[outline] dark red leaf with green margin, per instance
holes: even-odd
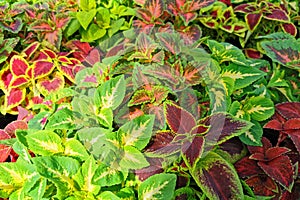
[[[167,102],[166,104],[165,102],[165,112],[167,123],[172,131],[176,133],[181,134],[190,133],[192,129],[196,126],[196,121],[194,117],[188,112],[182,108],[175,104],[171,102]]]
[[[159,131],[153,136],[149,144],[145,149],[147,152],[151,152],[159,149],[162,148],[168,144],[171,143],[174,137],[174,134],[170,131]]]
[[[270,141],[265,137],[262,138],[262,142],[263,146],[262,147],[258,146],[248,146],[248,149],[251,154],[258,153],[265,154],[265,153],[268,149],[272,147],[272,145]]]
[[[28,127],[27,123],[21,120],[17,120],[15,121],[14,121],[8,124],[4,129],[5,132],[11,137],[15,137],[16,130],[24,130],[28,129]]]
[[[236,170],[240,177],[244,178],[246,177],[250,177],[259,174],[263,173],[262,169],[257,165],[257,161],[247,158],[249,157],[245,157],[243,158],[234,164]]]
[[[285,22],[289,22],[289,18],[287,14],[284,10],[276,9],[273,10],[272,9],[270,14],[266,13],[264,16],[264,18],[271,20],[281,21]]]
[[[44,60],[39,60],[35,62],[34,61],[33,68],[33,75],[34,79],[36,79],[41,78],[50,74],[53,70],[55,68],[54,63]]]
[[[40,44],[39,42],[34,42],[31,44],[27,47],[25,47],[27,48],[22,51],[26,54],[27,58],[30,58],[33,53],[35,53],[35,52],[38,48]]]
[[[286,33],[288,33],[295,37],[297,34],[297,30],[296,26],[292,23],[285,23],[281,25],[283,29]]]
[[[182,155],[185,161],[186,165],[192,168],[198,159],[200,159],[204,149],[205,139],[203,136],[195,136],[192,140],[192,142],[188,141],[183,142],[181,150],[182,151]]]
[[[296,118],[300,118],[300,102],[288,102],[284,103],[281,103],[276,105],[276,111],[286,119]]]
[[[248,3],[244,4],[243,4],[235,6],[234,11],[237,12],[246,13],[250,13],[256,10],[256,7],[250,4],[251,3],[247,4]]]
[[[280,156],[289,152],[290,152],[290,149],[283,147],[272,147],[268,149],[265,153],[265,159],[266,161],[270,161]]]
[[[11,60],[10,61],[10,69],[13,75],[19,77],[17,76],[26,75],[26,71],[28,70],[29,66],[29,65],[25,59],[23,57],[19,56],[13,56]]]
[[[293,200],[296,199],[294,200],[298,199],[296,200],[300,199],[300,183],[295,183],[291,192],[287,191],[286,190],[282,192],[281,199],[282,200]]]
[[[198,160],[191,171],[191,175],[192,175],[197,184],[206,195],[207,199],[240,199],[243,195],[243,190],[238,176],[234,168],[224,159],[219,155],[213,152],[209,152],[205,157]]]
[[[283,132],[288,135],[289,135],[289,136],[293,142],[299,153],[300,153],[300,130],[288,130]]]
[[[163,13],[164,9],[164,4],[163,0],[146,0],[144,6],[144,8],[150,12],[152,17],[155,19],[159,18]]]
[[[263,16],[261,13],[253,14],[254,13],[249,13],[245,16],[248,27],[251,31],[255,31],[253,30],[257,27],[261,20]]]
[[[278,191],[278,187],[276,183],[269,177],[265,175],[260,174],[258,175],[253,176],[246,180],[246,182],[249,186],[253,188],[254,192],[256,195],[265,196],[271,196],[275,195]]]
[[[1,21],[3,22],[0,22],[0,26],[4,29],[13,33],[17,33],[22,29],[23,23],[22,25],[22,20],[20,18],[16,18],[14,21],[9,23],[5,22]]]
[[[266,174],[274,180],[281,184],[284,187],[289,190],[292,189],[289,187],[291,187],[294,181],[293,178],[293,167],[290,160],[288,156],[286,156],[282,155],[282,156],[276,158],[268,162],[258,162],[258,166],[260,166]]]
[[[288,120],[284,123],[283,128],[284,130],[295,129],[299,129],[300,131],[300,118],[292,118]]]
[[[247,48],[244,50],[246,55],[248,58],[252,58],[257,59],[262,58],[262,54],[257,50],[252,48]]]

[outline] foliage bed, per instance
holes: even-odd
[[[0,145],[0,198],[5,199],[151,199],[212,199],[243,199],[247,200],[266,199],[292,200],[300,198],[300,177],[299,173],[300,149],[300,89],[299,72],[300,66],[299,1],[187,0],[49,0],[45,1],[33,0],[21,1],[9,0],[0,2],[0,102],[1,114]]]

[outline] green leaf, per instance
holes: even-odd
[[[27,135],[26,138],[28,144],[28,148],[36,154],[45,156],[54,154],[61,153],[64,151],[61,138],[55,133],[49,130],[41,130],[34,133]]]
[[[82,30],[81,32],[82,40],[80,41],[85,42],[92,42],[103,37],[106,33],[106,30],[93,23],[91,23],[87,30]]]
[[[245,87],[251,84],[255,81],[267,74],[262,71],[253,67],[238,65],[233,63],[231,64],[223,70],[222,75],[223,77],[227,77],[231,78],[235,80],[234,90],[240,89]]]
[[[118,133],[120,138],[120,142],[125,146],[133,146],[137,148],[139,150],[141,150],[146,147],[146,146],[149,142],[151,137],[152,137],[152,131],[154,123],[154,116],[152,115],[144,115],[133,119],[122,126],[120,128]]]
[[[96,18],[96,22],[101,28],[106,29],[110,27],[110,14],[109,9],[101,7],[97,9],[98,13],[97,11]]]
[[[85,11],[88,11],[92,9],[96,8],[96,1],[94,0],[80,0],[79,3],[80,10],[81,9]]]
[[[29,153],[28,154],[28,150],[20,141],[16,141],[18,142],[15,142],[13,146],[13,149],[19,156],[18,160],[19,159],[21,158],[29,163],[31,163],[31,157]]]
[[[75,184],[74,179],[71,177],[76,174],[79,169],[80,165],[78,161],[74,159],[68,157],[56,156],[46,156],[42,157],[36,157],[32,159],[35,166],[40,175],[50,180],[54,183],[57,188],[57,196],[61,199],[65,198],[75,190]]]
[[[249,114],[253,120],[262,121],[267,119],[271,117],[274,113],[274,104],[272,100],[268,98],[260,96],[255,96],[257,97],[252,97],[249,99],[247,101],[243,108],[243,111]]]
[[[245,131],[245,133],[239,136],[239,138],[244,144],[252,146],[262,146],[261,139],[263,134],[263,130],[261,126],[258,122],[254,121],[251,122],[255,125],[251,127],[250,130]]]
[[[123,154],[120,162],[120,166],[124,169],[140,169],[149,166],[149,164],[148,162],[142,153],[134,147],[130,146],[125,146],[124,149],[124,154]]]
[[[207,197],[209,199],[217,200],[222,199],[240,199],[243,195],[243,190],[238,176],[233,166],[230,164],[219,155],[213,152],[209,152],[206,156],[198,161],[193,169],[192,168],[191,174],[198,185]]]
[[[31,196],[33,200],[38,200],[42,199],[42,198],[44,195],[46,190],[47,184],[47,179],[43,178],[40,178],[30,190],[29,195],[30,196]]]
[[[92,180],[92,183],[98,185],[102,187],[116,185],[122,183],[126,178],[128,174],[127,171],[121,171],[118,169],[111,166],[105,165],[107,164],[100,163],[98,168],[96,169],[95,174]]]
[[[110,191],[106,191],[104,192],[103,192],[98,196],[97,197],[98,200],[109,200],[107,199],[112,200],[121,200],[120,198]]]
[[[79,185],[79,186],[81,189],[82,190],[92,194],[97,194],[100,190],[100,185],[96,185],[92,183],[92,180],[95,174],[96,170],[98,166],[96,163],[95,158],[94,160],[93,156],[91,156],[83,163],[81,168],[75,176],[74,178]]]
[[[81,25],[79,21],[78,20],[74,18],[73,20],[72,18],[64,32],[67,38],[71,36],[77,31],[78,31]]]
[[[125,19],[123,18],[121,18],[117,20],[112,22],[111,27],[108,31],[108,36],[110,37],[120,30],[120,29],[125,21]]]
[[[68,140],[67,141],[64,145],[65,145],[65,149],[64,153],[65,155],[73,157],[78,158],[82,161],[86,160],[89,156],[89,155],[86,150],[84,146],[77,140],[73,138],[72,138]]]
[[[102,109],[101,107],[99,114],[97,114],[98,120],[100,124],[108,128],[111,128],[113,123],[113,112],[111,108],[107,108],[103,107]]]
[[[112,108],[114,110],[121,104],[124,98],[126,89],[126,85],[125,80],[123,75],[111,79],[107,81],[98,87],[95,93],[95,97],[94,102],[95,100],[95,105],[98,107]]]
[[[59,110],[49,117],[48,120],[49,121],[46,126],[45,129],[64,129],[68,130],[73,129],[76,127],[76,123],[75,125],[74,120],[73,112],[67,108],[62,108],[64,109]]]
[[[76,17],[80,24],[84,29],[84,30],[88,30],[87,29],[89,25],[93,20],[95,16],[97,11],[95,10],[97,9],[93,9],[88,11],[83,11],[77,12]]]
[[[173,199],[176,182],[176,176],[175,174],[171,174],[161,173],[162,174],[157,174],[150,177],[143,182],[141,184],[138,190],[138,195],[139,199],[148,200],[161,199],[165,200],[169,200]]]

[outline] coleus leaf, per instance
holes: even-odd
[[[51,26],[48,21],[44,20],[38,20],[34,22],[30,25],[30,30],[37,31],[53,31],[53,28],[55,28]]]
[[[293,188],[291,188],[294,181],[293,178],[293,167],[290,160],[288,156],[280,156],[266,163],[264,162],[258,162],[258,164],[268,176],[279,183],[285,188],[289,191],[292,189]]]
[[[74,122],[74,115],[72,111],[67,108],[63,108],[63,109],[56,111],[53,115],[48,118],[48,122],[46,125],[46,129],[65,129],[69,130],[75,128],[76,124]]]
[[[198,161],[195,165],[191,172],[192,175],[197,184],[206,195],[210,199],[237,199],[243,196],[243,190],[238,176],[233,166],[232,166],[225,160],[219,155],[213,152],[209,152],[206,156]],[[223,178],[219,178],[221,173]]]
[[[146,0],[144,6],[144,8],[150,12],[151,14],[151,18],[155,20],[156,19],[160,17],[162,15],[165,8],[164,9],[165,4],[164,6],[164,1],[162,0]]]
[[[2,144],[0,144],[0,163],[5,162],[6,160],[10,154],[12,147]],[[3,140],[11,138],[10,135],[7,134],[4,130],[0,130],[0,140]]]
[[[88,27],[90,23],[91,23],[95,16],[97,12],[96,8],[91,10],[87,11],[80,11],[76,13],[76,17],[79,22],[84,29],[87,30]]]
[[[159,43],[166,51],[170,52],[175,55],[177,55],[181,52],[181,48],[180,46],[182,42],[181,38],[180,40],[180,35],[176,33],[157,33],[155,34],[158,39]]]
[[[53,62],[51,62],[44,60],[37,60],[39,61],[35,61],[33,65],[33,77],[36,79],[44,77],[48,75],[54,70],[55,66]]]
[[[36,85],[38,89],[41,93],[42,95],[47,96],[51,93],[55,92],[63,88],[64,88],[65,82],[63,75],[59,72],[55,72],[54,74],[53,72],[52,78],[48,76],[40,79],[38,79],[37,84],[38,85]]]
[[[253,187],[253,190],[256,195],[264,196],[268,196],[269,197],[274,196],[277,192],[278,194],[278,187],[274,180],[269,177],[265,175],[255,175],[249,178],[245,181],[249,186]]]
[[[28,63],[23,57],[19,56],[13,56],[11,60],[10,61],[10,69],[13,75],[17,77],[22,75],[26,75],[28,73],[26,73],[27,71],[30,67]]]
[[[170,128],[174,133],[183,134],[191,132],[191,131],[196,125],[196,121],[194,117],[188,112],[182,108],[175,104],[171,102],[167,102],[166,104],[165,102],[165,110],[166,120]]]
[[[263,17],[263,14],[261,13],[249,13],[245,16],[247,27],[248,25],[249,30],[253,32],[256,29],[260,22]]]
[[[5,21],[0,22],[0,26],[4,29],[8,31],[13,33],[17,33],[22,29],[23,23],[21,18],[17,17],[18,18],[15,18],[13,22],[9,23],[3,22]]]
[[[141,169],[149,166],[149,164],[145,157],[138,149],[133,146],[126,146],[125,145],[123,154],[119,164],[122,169]]]
[[[179,31],[179,33],[184,42],[185,45],[191,45],[193,44],[200,39],[202,33],[200,27],[197,25],[190,25],[192,26],[185,27],[185,29]]]
[[[171,174],[161,173],[162,174],[157,174],[150,177],[143,182],[141,184],[138,190],[138,195],[139,199],[161,199],[170,200],[173,198],[176,182],[176,176],[175,174]]]
[[[281,25],[282,29],[287,33],[288,33],[293,36],[296,37],[297,33],[297,29],[295,25],[292,23],[285,23]]]
[[[26,54],[27,58],[29,58],[35,53],[38,48],[39,48],[40,44],[39,42],[34,42],[31,44],[22,51],[23,52]]]
[[[22,103],[25,99],[26,92],[25,88],[21,89],[16,88],[12,88],[9,92],[5,97],[5,110],[10,112],[12,108],[16,107],[17,106]]]
[[[19,130],[24,130],[28,129],[28,126],[26,122],[21,120],[18,120],[14,121],[8,124],[4,129],[4,131],[12,137],[15,137],[16,131]]]
[[[273,20],[283,22],[289,22],[289,20],[290,20],[288,15],[284,10],[280,9],[273,9],[269,12],[271,13],[267,13],[264,15],[264,19],[265,18],[269,20]]]
[[[284,103],[276,104],[276,112],[278,112],[284,119],[299,118],[300,118],[300,102],[288,102]]]
[[[164,106],[162,104],[158,105],[151,104],[147,104],[143,109],[144,113],[146,113],[150,115],[154,115],[155,116],[154,127],[153,129],[156,130],[160,130],[164,128],[166,124],[165,121],[164,110]]]
[[[184,159],[187,166],[191,168],[193,168],[195,164],[201,157],[204,150],[205,138],[206,137],[200,136],[195,136],[190,143],[190,141],[185,141],[182,146],[182,155]]]
[[[274,110],[274,104],[272,100],[268,98],[260,96],[257,96],[249,98],[243,108],[243,111],[249,114],[250,114],[251,118],[258,121],[262,121],[267,119],[273,115],[275,111]]]
[[[83,144],[76,139],[72,138],[68,140],[64,143],[64,155],[66,155],[72,157],[77,158],[82,161],[84,161],[88,159],[89,158],[89,154],[87,153],[86,148],[82,145]]]
[[[234,164],[236,170],[240,177],[244,177],[242,178],[248,177],[255,176],[255,175],[263,173],[262,169],[257,165],[257,161],[254,160],[249,158],[250,157],[245,157],[243,158]]]
[[[128,104],[128,106],[138,105],[147,103],[151,102],[152,98],[152,97],[151,93],[147,90],[143,89],[144,90],[139,90],[134,93],[131,99]]]

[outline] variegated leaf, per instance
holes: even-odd
[[[80,159],[82,161],[88,159],[89,155],[86,150],[82,143],[77,140],[73,138],[72,138],[68,140],[64,143],[64,154],[68,156]]]
[[[124,148],[124,152],[121,153],[123,153],[119,164],[121,168],[126,170],[129,169],[141,169],[150,165],[144,156],[139,150],[132,146],[125,146]]]
[[[260,96],[255,96],[257,97],[252,97],[249,99],[247,101],[243,108],[243,111],[249,114],[250,114],[251,118],[258,121],[262,121],[267,119],[271,117],[274,113],[275,111],[274,104],[272,100],[268,98]]]
[[[50,77],[49,76],[39,79],[38,80],[36,85],[39,91],[42,95],[47,96],[52,93],[56,92],[61,89],[64,88],[65,84],[65,81],[63,75],[60,74],[62,73],[56,72]]]

